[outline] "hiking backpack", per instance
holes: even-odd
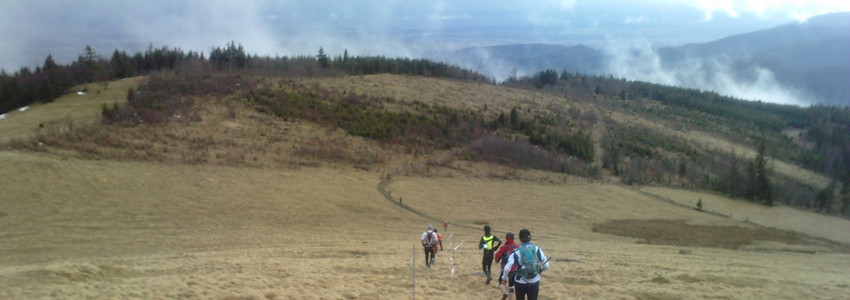
[[[428,248],[432,248],[436,246],[438,243],[436,235],[436,233],[432,232],[428,232],[427,237],[425,241],[424,246]]]
[[[537,246],[529,244],[521,246],[518,250],[519,254],[519,267],[517,271],[518,277],[520,277],[528,280],[536,277],[540,274],[541,266],[540,260],[537,254],[538,250]]]

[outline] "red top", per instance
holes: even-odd
[[[500,247],[494,256],[494,261],[496,262],[500,262],[500,260],[503,256],[504,255],[506,259],[508,254],[509,256],[515,249],[519,247],[516,243],[515,243],[513,238],[506,238],[506,241],[504,245]]]

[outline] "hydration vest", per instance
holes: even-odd
[[[485,250],[493,250],[493,243],[495,236],[491,235],[489,237],[485,236],[483,236],[484,243],[486,246]]]

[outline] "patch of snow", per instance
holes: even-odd
[[[0,114],[0,120],[5,119],[6,118],[6,114]]]
[[[82,91],[78,91],[77,94],[78,95],[85,95],[86,93]]]
[[[19,108],[20,113],[21,112],[24,112],[28,110],[29,108],[29,106],[27,106]]]

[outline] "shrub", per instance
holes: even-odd
[[[179,74],[170,72],[158,72],[151,75],[137,92],[130,88],[127,95],[128,105],[119,108],[115,106],[111,109],[104,108],[102,112],[103,121],[110,124],[119,123],[133,126],[141,124],[151,124],[164,122],[175,119],[186,120],[183,116],[197,119],[197,115],[190,110],[196,97],[223,97],[231,95],[252,84],[240,75],[225,72],[205,73],[196,72]]]
[[[529,168],[549,171],[566,173],[581,176],[595,177],[599,175],[591,165],[576,159],[571,158],[567,156],[547,151],[537,146],[532,145],[524,140],[514,140],[493,136],[488,136],[483,138],[478,142],[474,144],[466,155],[468,159],[481,160],[515,167],[522,168]]]

